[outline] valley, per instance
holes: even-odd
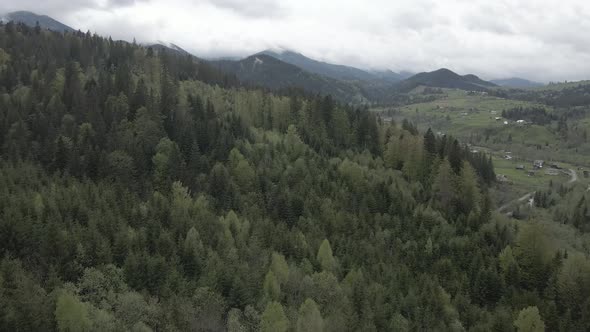
[[[531,99],[499,97],[503,88],[496,88],[486,92],[443,88],[435,90],[431,87],[420,86],[407,93],[410,99],[416,95],[429,100],[425,102],[409,102],[405,105],[373,108],[372,111],[378,113],[384,121],[402,122],[409,121],[423,132],[430,128],[439,135],[451,135],[466,143],[470,150],[486,152],[491,155],[498,181],[492,192],[499,212],[527,205],[536,191],[543,190],[552,185],[587,188],[589,183],[587,170],[590,166],[590,152],[586,134],[590,129],[590,107],[577,105],[573,106],[550,105],[541,98]],[[552,94],[552,92],[573,89],[584,91],[587,82],[555,84],[545,88],[535,87],[530,89],[540,95]],[[545,164],[545,168],[538,168],[533,165],[536,160],[542,160]],[[509,112],[516,113],[507,118]],[[572,102],[577,98],[572,96]]]

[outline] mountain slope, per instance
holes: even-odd
[[[176,44],[159,41],[156,43],[149,43],[145,44],[145,47],[150,47],[156,50],[164,50],[170,52],[176,53],[180,55],[193,55]]]
[[[1,20],[6,22],[11,21],[20,22],[32,27],[36,26],[38,21],[40,28],[56,31],[61,31],[72,32],[76,30],[48,16],[44,15],[38,15],[34,13],[27,11],[15,11],[7,14],[3,16]]]
[[[540,87],[544,85],[544,84],[517,77],[502,79],[491,80],[490,82],[503,87],[520,88],[527,88]]]
[[[309,72],[340,80],[354,80],[367,81],[384,79],[383,80],[396,82],[402,79],[401,75],[389,70],[383,71],[378,71],[370,72],[349,66],[332,64],[312,59],[307,57],[302,54],[288,50],[280,52],[270,50],[266,50],[258,54],[265,54],[285,62],[299,67]]]
[[[293,87],[300,88],[311,93],[318,93],[324,95],[330,94],[337,99],[348,102],[360,102],[365,101],[365,97],[361,93],[359,88],[353,84],[308,72],[299,67],[282,61],[266,54],[258,54],[238,61],[224,60],[210,62],[227,73],[234,74],[239,80],[272,89],[281,89]]]
[[[417,74],[401,82],[398,87],[401,91],[407,92],[410,91],[416,87],[421,85],[442,88],[453,88],[465,90],[483,91],[496,86],[494,83],[482,80],[477,76],[470,74],[462,76],[446,68],[443,68],[432,72],[425,72]]]

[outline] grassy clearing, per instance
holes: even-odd
[[[547,175],[546,172],[549,168],[548,167],[538,170],[533,169],[532,163],[522,160],[506,160],[502,158],[493,157],[494,166],[496,174],[502,174],[507,176],[509,181],[515,186],[522,189],[523,193],[534,191],[541,189],[547,188],[550,182],[559,183],[566,183],[571,177],[561,172],[557,175]],[[524,170],[515,169],[519,165],[525,166]],[[529,172],[534,172],[533,176],[529,176]]]
[[[510,182],[499,184],[493,191],[497,204],[500,205],[534,191],[546,188],[552,180],[555,183],[566,183],[570,178],[567,174],[547,175],[545,169],[535,172],[535,176],[529,176],[528,171],[532,169],[532,160],[541,159],[549,162],[558,161],[561,167],[577,169],[579,166],[590,167],[590,144],[576,144],[570,147],[557,133],[556,124],[544,126],[538,125],[518,125],[512,121],[505,125],[501,116],[502,110],[518,107],[543,107],[550,112],[554,109],[536,103],[499,98],[483,94],[470,94],[461,90],[443,89],[444,95],[433,101],[408,105],[400,107],[375,109],[389,115],[398,122],[407,119],[416,124],[422,132],[430,127],[436,132],[453,135],[463,142],[472,144],[475,149],[486,151],[492,155],[496,173],[506,175]],[[585,118],[575,124],[581,128],[587,128],[590,134],[590,118]],[[587,186],[588,180],[583,177],[582,171],[578,171],[579,183]],[[513,160],[504,160],[505,151],[512,151]],[[517,170],[516,165],[525,164],[525,170]],[[423,91],[417,90],[413,93],[420,93]]]
[[[518,107],[543,107],[549,111],[554,111],[550,107],[530,102],[506,99],[480,94],[472,95],[462,90],[443,89],[445,94],[435,101],[415,104],[392,108],[378,108],[374,110],[380,112],[399,122],[406,118],[414,123],[423,131],[430,127],[436,132],[453,135],[464,142],[479,146],[484,146],[496,150],[505,150],[512,151],[528,159],[537,159],[563,161],[582,166],[590,167],[590,142],[575,140],[565,140],[557,134],[557,122],[547,126],[535,125],[518,125],[512,121],[505,125],[501,115],[503,110]],[[571,125],[580,133],[584,131],[590,133],[590,118],[584,118]]]

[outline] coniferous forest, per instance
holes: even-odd
[[[483,153],[472,153],[453,137],[418,131],[412,123],[383,122],[366,109],[342,104],[327,96],[312,95],[293,90],[271,92],[246,86],[197,58],[79,32],[58,33],[13,23],[0,25],[0,330],[5,331],[534,331],[584,331],[590,328],[590,262],[583,256],[553,249],[548,239],[535,225],[515,224],[496,214],[487,191],[496,179],[491,159]]]

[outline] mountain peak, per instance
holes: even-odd
[[[29,11],[15,11],[3,15],[2,21],[11,21],[20,22],[26,25],[34,27],[38,23],[41,28],[55,31],[64,32],[72,32],[76,30],[46,15],[39,15]]]
[[[451,70],[443,67],[443,68],[438,69],[432,72],[433,73],[440,73],[458,75],[458,74]]]
[[[497,86],[495,84],[481,79],[477,75],[469,74],[462,76],[446,68],[442,68],[431,72],[425,72],[417,74],[400,83],[401,90],[408,91],[413,89],[418,86],[422,85],[434,87],[447,88],[453,88],[465,90],[469,90],[484,91],[491,87]]]
[[[301,68],[309,72],[334,79],[349,81],[373,81],[386,79],[386,81],[398,81],[402,78],[396,73],[392,72],[382,72],[379,74],[353,67],[344,65],[333,64],[313,59],[293,50],[285,48],[279,48],[275,49],[268,49],[257,54],[265,54],[276,58],[282,61]],[[385,79],[383,76],[385,73]]]

